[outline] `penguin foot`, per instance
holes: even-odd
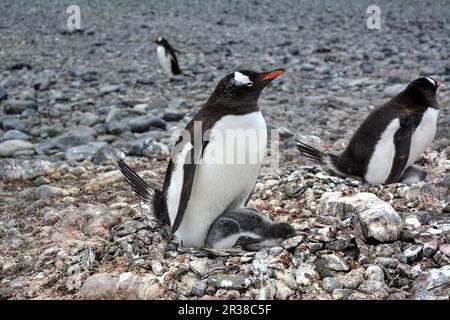
[[[411,166],[406,169],[401,178],[399,182],[404,184],[411,185],[420,181],[423,181],[426,177],[428,175],[426,171],[416,166]]]

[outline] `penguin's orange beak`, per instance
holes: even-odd
[[[283,69],[278,69],[267,73],[262,79],[264,81],[268,80],[272,80],[278,77],[284,73],[286,71]]]

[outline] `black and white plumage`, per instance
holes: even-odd
[[[159,37],[155,42],[157,46],[156,52],[158,61],[163,71],[169,75],[178,75],[183,74],[179,66],[178,60],[175,54],[176,50],[172,48],[172,47],[166,39]]]
[[[227,249],[238,245],[249,251],[255,251],[265,247],[270,247],[279,246],[285,240],[296,235],[293,227],[286,223],[276,223],[256,210],[251,208],[242,208],[235,210],[227,211],[220,215],[212,224],[208,232],[205,245],[209,248],[220,249]]]
[[[360,177],[370,184],[388,184],[398,182],[411,183],[424,178],[425,172],[417,168],[411,167],[434,139],[439,111],[439,105],[437,101],[437,90],[442,83],[429,77],[423,77],[415,80],[403,91],[383,105],[371,112],[355,133],[345,150],[340,155],[324,152],[299,141],[297,143],[298,150],[306,157],[325,165],[332,171],[341,176],[347,176]]]
[[[237,71],[228,75],[220,81],[211,96],[188,125],[173,148],[163,187],[161,192],[143,184],[129,169],[122,170],[135,191],[145,200],[151,203],[155,210],[159,210],[157,214],[171,223],[173,235],[187,247],[200,247],[204,245],[207,233],[212,222],[225,211],[242,208],[247,202],[254,188],[266,152],[267,136],[266,124],[257,104],[259,96],[266,85],[285,71],[278,69],[270,72],[261,73],[245,70]],[[246,138],[253,139],[247,142]]]

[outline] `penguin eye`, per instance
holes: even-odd
[[[251,81],[247,83],[246,84],[247,87],[251,87],[253,84],[253,82]]]

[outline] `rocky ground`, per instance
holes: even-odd
[[[450,291],[449,120],[450,84],[438,93],[442,108],[435,141],[418,162],[430,172],[426,181],[413,185],[368,186],[356,180],[336,178],[299,156],[292,143],[297,136],[329,150],[341,150],[365,115],[421,74],[450,81],[450,9],[445,1],[397,3],[381,1],[382,30],[366,29],[366,8],[371,3],[339,1],[166,1],[162,2],[80,1],[83,30],[70,33],[65,26],[67,3],[54,0],[32,4],[27,1],[3,0],[0,6],[2,17],[0,24],[0,299],[160,298],[191,299],[448,299]],[[169,239],[169,230],[146,215],[115,165],[115,158],[126,156],[126,161],[150,182],[161,185],[175,129],[185,126],[224,75],[243,67],[264,70],[282,66],[288,71],[264,92],[259,102],[270,128],[281,128],[280,163],[276,168],[268,157],[249,205],[280,221],[292,223],[298,234],[278,247],[251,253],[237,249],[226,251],[183,249]],[[162,74],[155,60],[155,49],[151,41],[162,34],[179,50],[180,65],[188,76],[169,79]]]

